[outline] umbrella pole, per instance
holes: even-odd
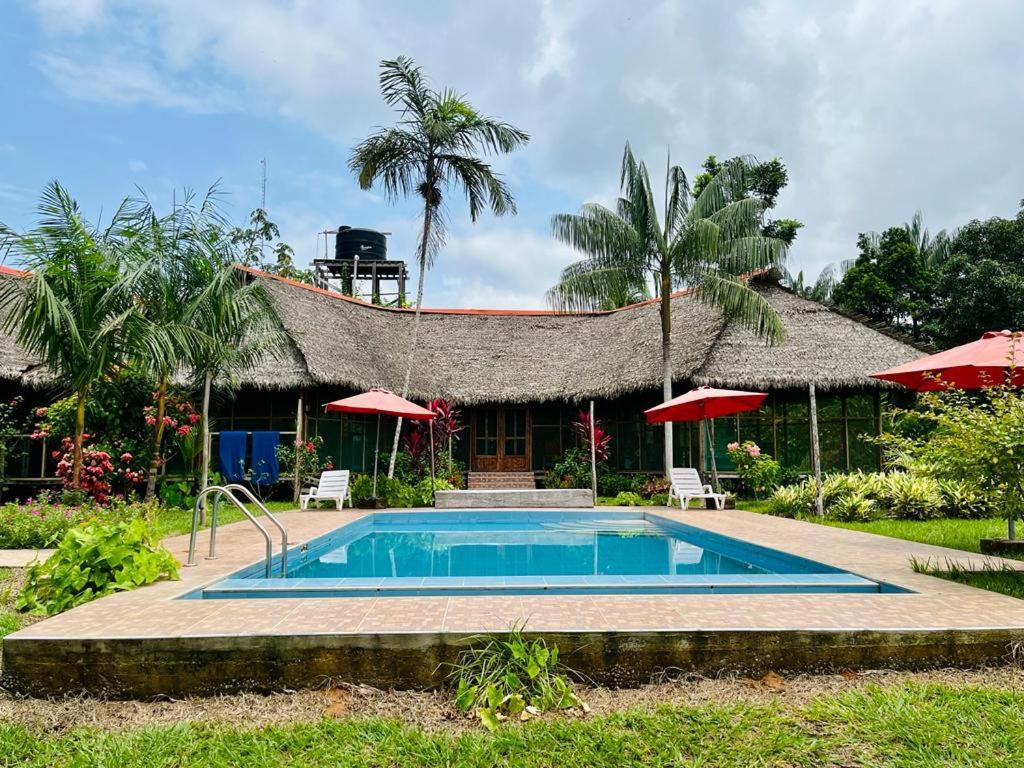
[[[708,419],[707,422],[709,429],[709,448],[711,461],[712,479],[714,489],[717,493],[719,486],[719,480],[718,476],[715,452],[714,423],[713,419]]]
[[[428,421],[430,448],[431,478],[431,494],[432,500],[436,502],[435,464],[434,443],[433,420]]]
[[[376,498],[377,488],[378,467],[379,457],[380,426],[381,424],[381,414],[378,413],[376,433],[376,439],[374,455],[374,464],[373,487],[372,493],[374,498]]]

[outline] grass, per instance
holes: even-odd
[[[1006,518],[988,518],[979,520],[951,519],[941,519],[921,521],[907,520],[882,520],[860,523],[843,523],[823,520],[824,524],[855,530],[972,552],[979,552],[979,543],[981,538],[1006,538]]]
[[[522,725],[503,725],[495,735],[479,729],[459,733],[424,730],[398,721],[375,718],[322,719],[318,722],[256,728],[211,723],[145,727],[109,732],[91,728],[76,728],[63,733],[0,723],[0,765],[39,766],[64,765],[116,765],[120,768],[175,766],[298,766],[321,765],[368,766],[556,766],[566,768],[589,766],[884,766],[926,768],[945,766],[1011,766],[1024,762],[1024,692],[937,684],[906,683],[887,687],[871,686],[823,696],[804,706],[788,706],[781,699],[771,703],[720,703],[635,709],[590,719],[547,718]]]
[[[23,618],[14,608],[14,602],[17,596],[16,592],[14,574],[13,569],[0,568],[0,638],[17,631],[23,624]]]
[[[159,512],[156,523],[159,535],[162,537],[190,533],[192,522],[192,509],[166,508]],[[223,525],[243,519],[244,514],[229,502],[223,502],[218,513],[218,524]],[[265,504],[272,513],[297,509],[297,504],[287,501],[272,501]],[[258,516],[262,513],[252,504],[245,505],[254,515]],[[201,527],[208,528],[210,523],[208,513],[206,523]]]
[[[936,563],[930,559],[923,561],[912,558],[911,565],[915,572],[946,579],[977,588],[998,592],[1015,598],[1024,599],[1024,572],[1005,564],[991,564],[987,567],[975,569],[965,567],[956,561],[947,560],[943,563]]]

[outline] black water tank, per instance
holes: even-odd
[[[387,256],[386,234],[372,230],[340,226],[336,236],[335,259],[352,261],[356,256],[361,260],[385,260]]]

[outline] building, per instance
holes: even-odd
[[[650,301],[610,311],[571,314],[540,310],[423,309],[409,398],[422,401],[441,396],[460,406],[467,426],[455,450],[471,471],[544,472],[573,444],[572,420],[594,399],[597,417],[613,437],[611,466],[622,472],[662,471],[662,427],[645,424],[643,410],[662,401],[659,304]],[[700,384],[768,391],[771,397],[760,412],[716,420],[715,449],[719,467],[728,470],[727,442],[752,439],[789,466],[808,469],[810,448],[808,385],[816,384],[823,469],[877,468],[880,450],[869,438],[879,433],[886,386],[867,375],[921,356],[921,351],[897,337],[797,295],[763,276],[751,283],[781,315],[788,335],[783,343],[771,346],[682,291],[672,297],[675,395]],[[323,413],[324,403],[377,385],[401,392],[414,316],[413,310],[378,306],[323,289],[248,269],[252,279],[261,281],[274,301],[289,343],[254,369],[238,374],[233,396],[218,399],[214,429],[268,429],[322,436],[336,466],[362,471],[371,468],[376,419]],[[10,386],[46,384],[39,367],[5,336],[0,339],[0,373]],[[699,453],[696,426],[677,424],[674,430],[676,466],[697,466]],[[25,472],[38,473],[41,459]],[[390,429],[380,444],[390,446]]]

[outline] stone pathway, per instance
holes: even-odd
[[[52,549],[0,549],[0,568],[24,568],[36,559],[44,560],[50,556],[54,550]]]

